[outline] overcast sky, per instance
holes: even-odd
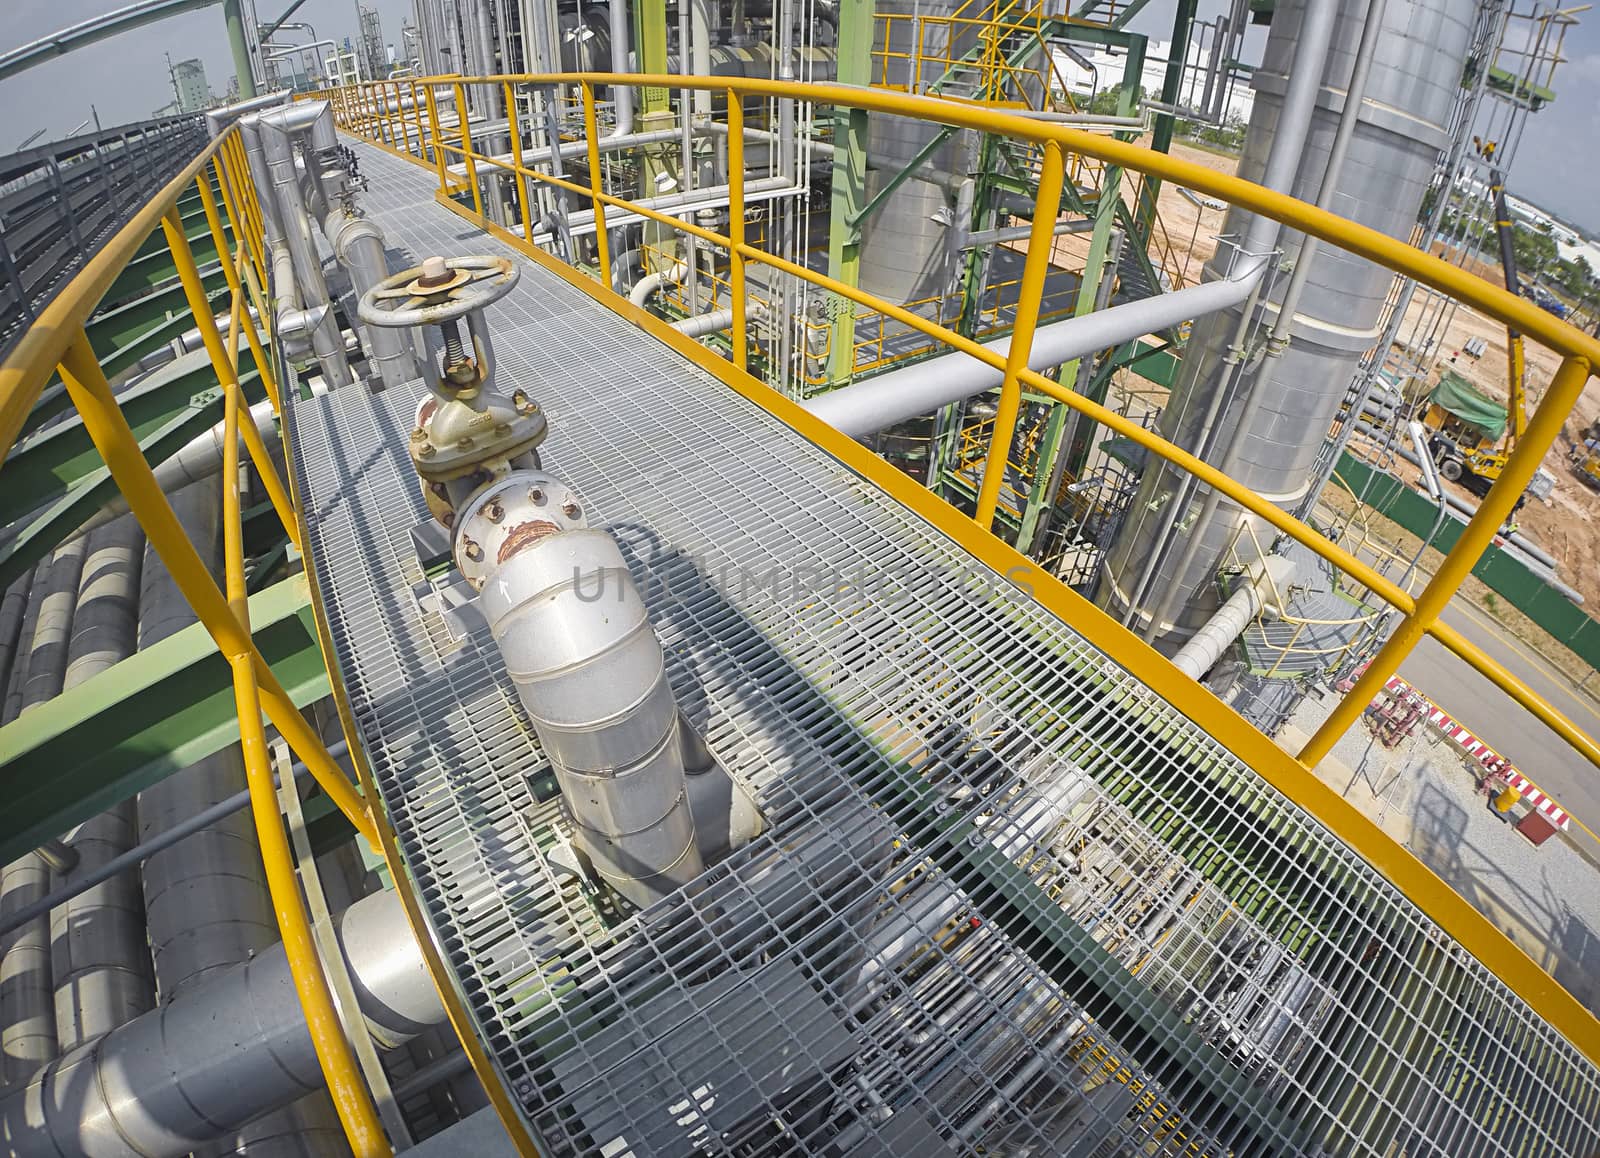
[[[50,136],[62,136],[89,116],[92,102],[105,126],[141,119],[174,98],[165,62],[196,56],[203,60],[213,92],[225,93],[233,71],[220,4],[148,26],[48,62],[0,84],[0,153],[10,151],[37,129],[47,128]],[[1530,118],[1509,184],[1515,191],[1600,235],[1600,58],[1600,12],[1587,12],[1566,40],[1567,63],[1557,72],[1557,102]],[[127,0],[3,0],[8,17],[0,28],[0,47],[11,48],[121,6]],[[354,38],[357,30],[356,0],[307,0],[293,19],[312,23],[319,38]],[[1168,36],[1176,0],[1153,0],[1134,24],[1139,30],[1162,40]],[[410,0],[370,0],[379,10],[386,41],[398,45],[401,24],[411,11]],[[263,23],[276,18],[290,0],[255,0]],[[1226,0],[1200,0],[1202,19],[1226,8]],[[1259,39],[1246,44],[1246,59],[1259,57]]]

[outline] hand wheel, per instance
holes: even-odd
[[[429,257],[422,265],[390,276],[363,293],[358,304],[358,316],[365,322],[379,326],[406,327],[446,322],[480,309],[508,294],[520,279],[520,269],[508,258],[485,256],[447,258]]]

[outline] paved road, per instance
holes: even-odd
[[[1600,772],[1516,703],[1431,638],[1425,638],[1402,665],[1399,673],[1450,714],[1508,758],[1525,774],[1590,829],[1600,832]],[[1600,737],[1600,707],[1488,614],[1458,598],[1444,615],[1447,621],[1590,734]],[[1597,851],[1593,841],[1576,828],[1572,836]]]

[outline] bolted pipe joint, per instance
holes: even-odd
[[[703,869],[687,783],[685,753],[692,747],[667,678],[662,649],[620,549],[609,533],[588,527],[589,511],[569,486],[539,471],[518,471],[474,495],[458,516],[453,545],[456,564],[479,593],[479,604],[545,752],[550,758],[574,827],[574,844],[603,882],[636,907],[646,907],[694,879]]]

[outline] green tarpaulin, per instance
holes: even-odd
[[[1478,429],[1490,443],[1498,442],[1504,434],[1507,424],[1507,415],[1504,403],[1485,395],[1458,374],[1447,370],[1431,393],[1430,400],[1466,423]]]

